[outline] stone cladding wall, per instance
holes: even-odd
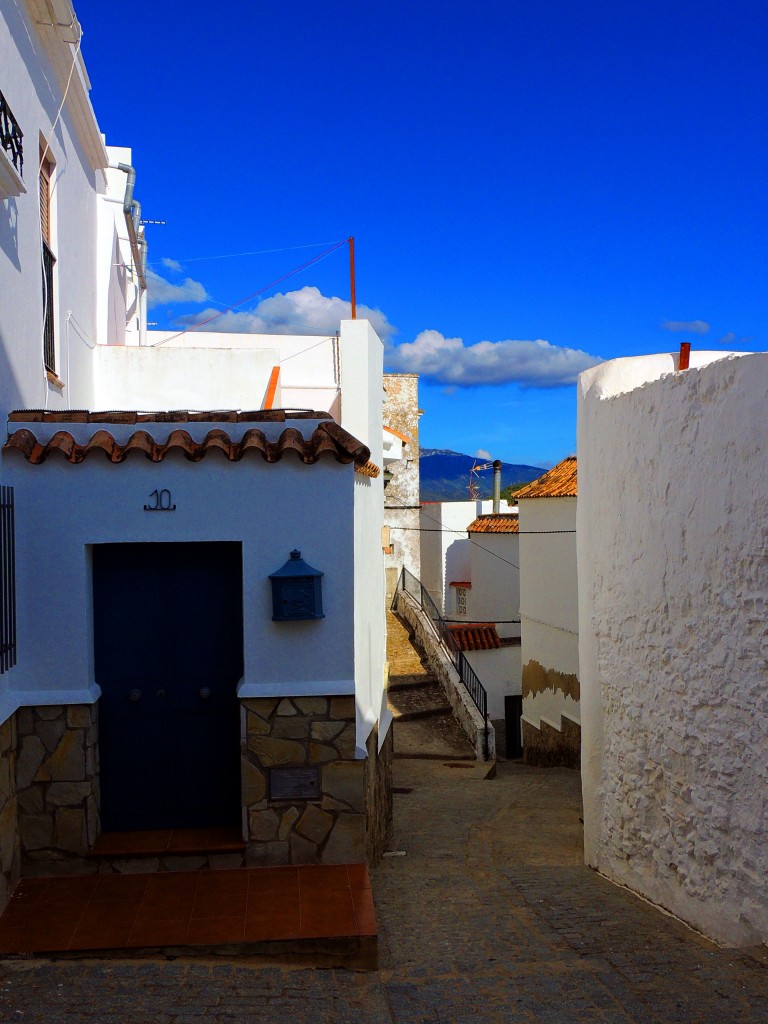
[[[242,798],[248,865],[364,862],[366,858],[366,792],[378,794],[376,784],[366,785],[367,761],[355,759],[355,700],[353,696],[314,696],[287,698],[255,698],[242,700]],[[279,767],[319,768],[321,796],[315,800],[294,799],[277,801],[269,799],[269,771]],[[371,840],[373,849],[379,841]]]
[[[18,809],[18,833],[21,844],[21,870],[26,875],[68,873],[85,868],[84,857],[99,833],[98,749],[97,705],[56,705],[21,708],[15,715],[19,746],[15,766]]]
[[[21,853],[17,825],[17,804],[15,771],[17,748],[16,716],[14,714],[0,726],[0,913],[5,906],[20,876]]]
[[[379,735],[378,727],[374,727],[369,737],[367,745],[368,757],[365,763],[364,788],[366,819],[366,855],[368,863],[376,867],[392,838],[393,820],[392,773],[393,749],[393,727],[389,729],[380,750],[378,750]]]
[[[562,716],[561,721],[562,727],[560,731],[542,720],[539,729],[524,720],[522,721],[523,757],[526,764],[538,767],[564,767],[578,770],[580,766],[581,744],[581,726]]]
[[[404,447],[402,460],[391,463],[388,468],[392,475],[384,490],[384,523],[391,527],[392,552],[385,552],[385,569],[389,576],[398,577],[403,565],[420,579],[420,535],[418,531],[420,510],[419,433],[418,376],[410,374],[385,374],[383,379],[385,395],[383,413],[383,424],[404,434],[411,439]]]

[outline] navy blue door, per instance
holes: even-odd
[[[98,706],[102,829],[106,831],[234,826],[240,821],[239,710],[236,688],[243,670],[242,545],[233,543],[145,543],[94,545],[93,558],[95,675],[103,693]]]

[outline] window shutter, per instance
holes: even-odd
[[[41,228],[43,240],[50,246],[51,241],[50,222],[50,184],[52,169],[52,164],[47,158],[43,158],[40,170],[39,182],[40,196],[40,206]]]

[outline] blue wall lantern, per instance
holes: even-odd
[[[322,606],[322,586],[321,579],[324,574],[308,565],[301,557],[300,550],[292,550],[290,554],[290,559],[277,571],[269,576],[272,586],[273,608],[273,621],[290,621],[319,619],[324,618]]]

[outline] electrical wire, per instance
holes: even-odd
[[[321,243],[313,243],[270,249],[238,253],[188,258],[174,261],[175,262],[185,264],[190,262],[194,262],[225,259],[277,253],[305,249],[334,244],[327,242]],[[166,265],[162,259],[157,261],[152,261],[147,265],[152,266]]]
[[[276,285],[300,272],[323,259],[347,243],[348,239],[344,239],[322,253],[307,261],[303,264],[260,289],[247,296],[242,300],[218,312],[212,316],[173,335],[156,343],[151,347],[158,347],[185,334],[204,326],[226,313],[238,308],[247,302],[269,290]]]

